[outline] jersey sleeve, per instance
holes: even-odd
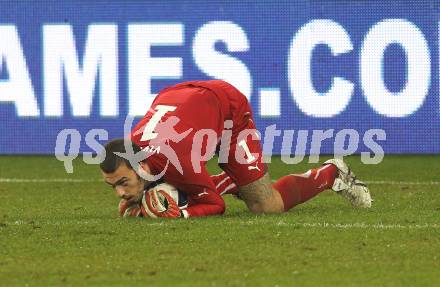
[[[185,210],[184,214],[186,213],[187,217],[196,217],[214,215],[220,215],[224,213],[225,209],[225,204],[223,198],[216,192],[216,188],[209,173],[203,165],[199,173],[195,173],[187,157],[183,156],[180,161],[182,165],[183,174],[178,171],[174,166],[170,164],[164,178],[165,181],[175,186],[180,192],[184,193],[188,200],[188,206]]]
[[[188,196],[188,206],[186,209],[186,217],[197,217],[213,215],[220,215],[224,213],[225,209],[225,203],[222,197],[217,193],[213,190],[207,188],[203,188],[201,192],[197,193],[193,193]]]

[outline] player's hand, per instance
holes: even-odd
[[[145,217],[149,217],[156,218],[158,217],[163,218],[177,218],[182,216],[180,209],[178,205],[175,201],[169,194],[164,191],[153,188],[145,192],[142,201],[141,209],[142,213]]]
[[[139,204],[133,204],[129,205],[126,199],[121,199],[118,206],[120,216],[123,217],[142,217],[141,208]]]

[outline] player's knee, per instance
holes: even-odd
[[[247,204],[250,211],[255,214],[272,214],[283,213],[284,211],[284,205],[275,199],[271,198],[269,198],[264,201],[260,202],[252,202],[248,204]]]
[[[248,207],[250,211],[256,214],[265,213],[280,213],[284,212],[284,205],[282,200],[278,192],[272,189],[271,179],[267,173],[266,175],[256,181],[249,184],[245,186],[240,187],[239,196],[244,200]]]
[[[264,204],[262,207],[264,213],[282,213],[285,211],[283,202],[280,205],[278,201],[272,201],[268,204]]]

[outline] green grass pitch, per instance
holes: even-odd
[[[0,286],[281,286],[435,286],[440,279],[440,156],[421,156],[387,156],[380,165],[364,165],[356,155],[346,159],[361,179],[369,182],[375,205],[369,210],[356,210],[331,191],[322,193],[312,200],[281,215],[256,216],[249,213],[243,203],[230,197],[226,198],[227,210],[224,216],[184,220],[119,219],[117,213],[118,200],[109,187],[101,182],[98,167],[74,161],[74,174],[66,174],[62,164],[52,157],[0,156]],[[286,165],[275,157],[269,167],[273,179],[288,173],[301,173],[317,164]],[[214,172],[216,163],[210,163],[210,167]],[[57,179],[68,179],[72,182],[67,182]]]

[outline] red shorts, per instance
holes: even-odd
[[[232,128],[228,130],[224,131],[220,145],[218,149],[219,161],[219,165],[232,179],[238,186],[244,186],[262,177],[267,171],[267,167],[263,160],[263,155],[260,140],[260,135],[256,128],[251,107],[246,97],[234,87],[224,82],[220,82],[223,90],[227,93],[230,100],[230,106],[232,118]],[[228,138],[230,138],[230,144],[228,150]]]
[[[180,121],[174,127],[177,134],[184,134],[188,129],[192,130],[184,139],[175,143],[170,140],[169,145],[178,157],[184,171],[183,175],[171,164],[164,176],[166,181],[184,190],[188,193],[200,193],[205,187],[211,189],[213,184],[203,163],[202,171],[193,170],[192,160],[195,132],[205,129],[210,129],[216,131],[218,144],[217,151],[219,155],[219,165],[234,181],[239,186],[246,185],[262,177],[266,172],[266,167],[263,162],[260,141],[253,119],[251,107],[245,96],[233,86],[223,81],[217,80],[211,81],[196,81],[182,83],[164,90],[157,96],[151,108],[143,119],[138,123],[133,132],[132,140],[143,148],[150,145],[150,141],[140,141],[144,126],[149,123],[155,113],[155,107],[162,105],[171,106],[175,108],[172,112],[167,113],[162,117],[162,121],[171,115],[177,117]],[[148,158],[148,163],[154,174],[159,174],[163,169],[167,161],[167,156],[160,154],[154,154]],[[227,130],[223,130],[226,120],[231,125]],[[161,133],[154,128],[155,133]],[[208,149],[205,145],[201,149]],[[215,145],[211,151],[215,150]]]

